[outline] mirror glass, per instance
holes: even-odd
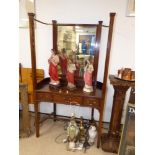
[[[65,75],[66,73],[66,69],[68,61],[72,61],[73,65],[74,63],[76,67],[75,74],[75,76],[82,77],[83,77],[85,64],[86,64],[86,61],[91,59],[91,62],[94,58],[94,54],[96,41],[96,27],[94,26],[89,27],[87,26],[58,26],[57,47],[60,59],[59,72],[59,74],[61,74]]]

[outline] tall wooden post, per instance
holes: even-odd
[[[34,18],[35,14],[33,13],[28,13],[29,19],[29,25],[30,39],[31,54],[31,58],[32,72],[32,81],[33,95],[33,101],[35,100],[35,96],[36,82],[37,81],[36,76],[36,60],[35,45],[35,38],[34,23]]]
[[[105,104],[106,88],[108,75],[109,63],[110,57],[111,45],[112,41],[113,27],[115,15],[117,13],[110,13],[110,19],[109,26],[108,39],[107,43],[106,56],[105,62],[104,73],[103,83],[102,88],[103,98],[103,102],[102,107],[100,112],[101,114],[99,115],[103,114],[103,112]],[[99,116],[102,117],[103,120],[103,116]],[[101,139],[102,141],[102,138]]]
[[[94,68],[94,71],[93,76],[95,84],[95,88],[96,88],[97,80],[97,73],[98,63],[99,59],[98,61],[99,57],[99,52],[100,48],[99,50],[101,37],[102,26],[102,22],[104,21],[99,21],[97,26],[96,35],[96,42],[95,49],[95,53],[94,66],[93,64]]]
[[[110,22],[109,26],[108,39],[107,43],[106,56],[105,65],[104,74],[103,83],[102,90],[105,95],[106,89],[106,87],[108,75],[109,62],[110,58],[111,45],[112,41],[113,27],[115,15],[117,13],[110,13],[110,20],[109,24]]]
[[[56,53],[54,54],[57,54],[57,49],[58,51],[57,46],[57,21],[56,20],[52,20],[53,26],[53,49]]]

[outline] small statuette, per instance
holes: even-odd
[[[56,53],[55,55],[55,51],[53,50],[51,50],[51,55],[49,59],[48,58],[49,68],[50,82],[49,84],[54,87],[58,87],[60,84],[58,76],[58,68],[57,68],[59,61],[59,57]]]
[[[90,126],[89,131],[88,129],[89,137],[89,144],[92,145],[94,144],[97,133],[96,128],[95,126]]]
[[[74,80],[74,73],[76,69],[76,68],[75,64],[74,64],[72,59],[68,59],[67,73],[66,76],[68,83],[67,88],[71,90],[74,90],[76,88]]]
[[[83,89],[83,91],[89,93],[93,92],[92,79],[92,74],[94,70],[93,65],[93,58],[90,58],[90,60],[87,60],[86,65],[84,69],[84,79],[85,85]]]
[[[68,149],[71,150],[75,149],[75,144],[77,140],[77,138],[79,131],[78,127],[75,121],[75,117],[72,113],[72,116],[68,127],[67,128],[67,135],[68,139],[67,137],[68,143]]]
[[[60,63],[62,75],[66,75],[67,71],[67,53],[65,48],[64,47],[61,51],[61,53],[59,55]]]

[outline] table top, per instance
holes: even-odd
[[[73,96],[80,96],[87,97],[98,98],[102,98],[103,96],[102,90],[98,88],[94,89],[95,90],[91,93],[89,93],[83,92],[83,88],[80,87],[73,90],[68,90],[66,85],[63,85],[58,88],[54,88],[49,85],[49,78],[45,78],[45,79],[38,83],[37,86],[36,92],[38,93],[40,92],[49,93],[56,94],[60,94],[60,90],[61,92],[61,94],[65,94]]]

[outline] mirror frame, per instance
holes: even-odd
[[[94,88],[96,88],[97,82],[97,76],[98,66],[99,56],[100,44],[102,28],[102,22],[104,21],[99,21],[98,24],[71,24],[57,23],[57,21],[56,20],[52,20],[53,28],[53,49],[54,51],[58,52],[57,41],[58,43],[58,26],[74,26],[91,27],[96,27],[96,40],[94,52],[94,61],[93,68],[94,66],[93,77],[93,84]],[[84,82],[83,77],[75,77],[75,80],[76,86],[81,87],[85,86],[84,85]],[[66,77],[62,75],[61,75],[60,79],[62,83],[66,83]],[[59,53],[55,53],[57,54]]]

